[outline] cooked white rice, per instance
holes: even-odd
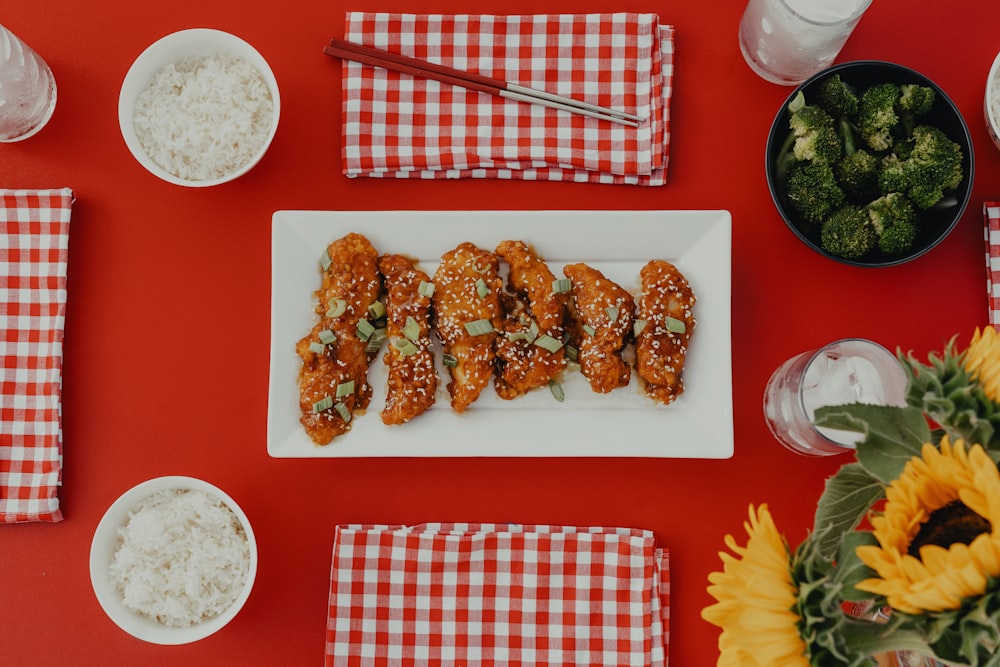
[[[111,583],[121,595],[125,606],[166,626],[186,627],[219,615],[231,606],[240,594],[249,571],[251,549],[246,535],[233,511],[217,498],[199,490],[165,490],[142,500],[130,514],[128,522],[118,530],[119,541],[110,566]]]
[[[155,74],[137,98],[134,115],[134,126],[142,148],[155,163],[176,177],[194,181],[211,180],[225,176],[245,166],[264,145],[272,124],[274,105],[268,85],[260,72],[243,58],[217,52],[213,55],[188,57],[167,65]]]

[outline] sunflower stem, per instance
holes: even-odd
[[[879,623],[859,621],[851,621],[843,624],[838,631],[846,646],[858,654],[866,656],[873,656],[880,653],[902,650],[912,651],[924,656],[937,657],[924,637],[916,631]]]

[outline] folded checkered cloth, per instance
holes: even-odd
[[[73,195],[70,189],[52,190],[0,190],[0,310],[0,357],[3,361],[0,383],[0,522],[57,521],[62,519],[57,493],[61,480],[62,448],[61,415],[61,380],[63,331],[65,308],[69,226]]]
[[[988,323],[996,328],[1000,328],[1000,201],[984,202],[984,215],[985,223],[984,227],[986,251],[985,255],[986,263],[988,310]]]
[[[652,533],[644,530],[479,524],[425,524],[416,526],[338,526],[333,551],[326,648],[326,665],[439,665],[443,664],[536,665],[666,665],[669,634],[669,552],[656,546]]]
[[[343,63],[343,166],[345,175],[408,178],[492,178],[662,185],[666,182],[670,128],[669,111],[673,65],[673,27],[661,25],[655,14],[614,13],[610,14],[501,16],[482,15],[423,15],[351,12],[346,18],[346,40],[633,113],[649,119],[636,128],[498,97],[349,61]]]

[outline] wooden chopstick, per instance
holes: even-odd
[[[535,104],[635,127],[643,120],[635,115],[534,89],[433,63],[339,39],[332,39],[323,52],[331,56],[362,63],[419,77],[433,80],[518,101]]]

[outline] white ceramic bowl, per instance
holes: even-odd
[[[125,76],[119,96],[118,113],[120,129],[127,147],[138,162],[151,173],[170,183],[191,187],[207,187],[231,181],[246,173],[257,164],[266,152],[276,132],[280,115],[280,98],[277,82],[271,68],[261,54],[245,41],[231,34],[214,29],[196,28],[172,33],[153,43],[142,52],[132,65]],[[264,143],[252,158],[239,168],[219,178],[208,180],[190,180],[176,176],[155,163],[142,147],[135,129],[134,118],[136,100],[153,76],[165,66],[190,56],[205,56],[222,53],[241,58],[256,68],[260,73],[269,87],[273,103],[273,119]]]
[[[105,613],[124,631],[137,638],[154,644],[167,645],[187,644],[204,638],[216,632],[230,622],[242,608],[249,596],[254,583],[257,567],[257,549],[255,537],[248,519],[244,512],[230,496],[212,484],[195,478],[180,476],[167,476],[148,480],[127,491],[111,505],[99,523],[92,542],[90,554],[90,577],[96,596]],[[170,489],[186,489],[203,491],[218,498],[231,509],[241,523],[250,547],[250,565],[242,590],[232,605],[224,612],[195,625],[184,627],[171,627],[157,622],[126,607],[111,581],[110,566],[118,541],[118,529],[127,522],[131,510],[143,499],[160,491]]]
[[[984,100],[984,116],[986,123],[988,132],[994,144],[1000,149],[1000,113],[1000,109],[998,109],[990,102],[1000,94],[1000,53],[998,53],[990,69],[987,79]]]

